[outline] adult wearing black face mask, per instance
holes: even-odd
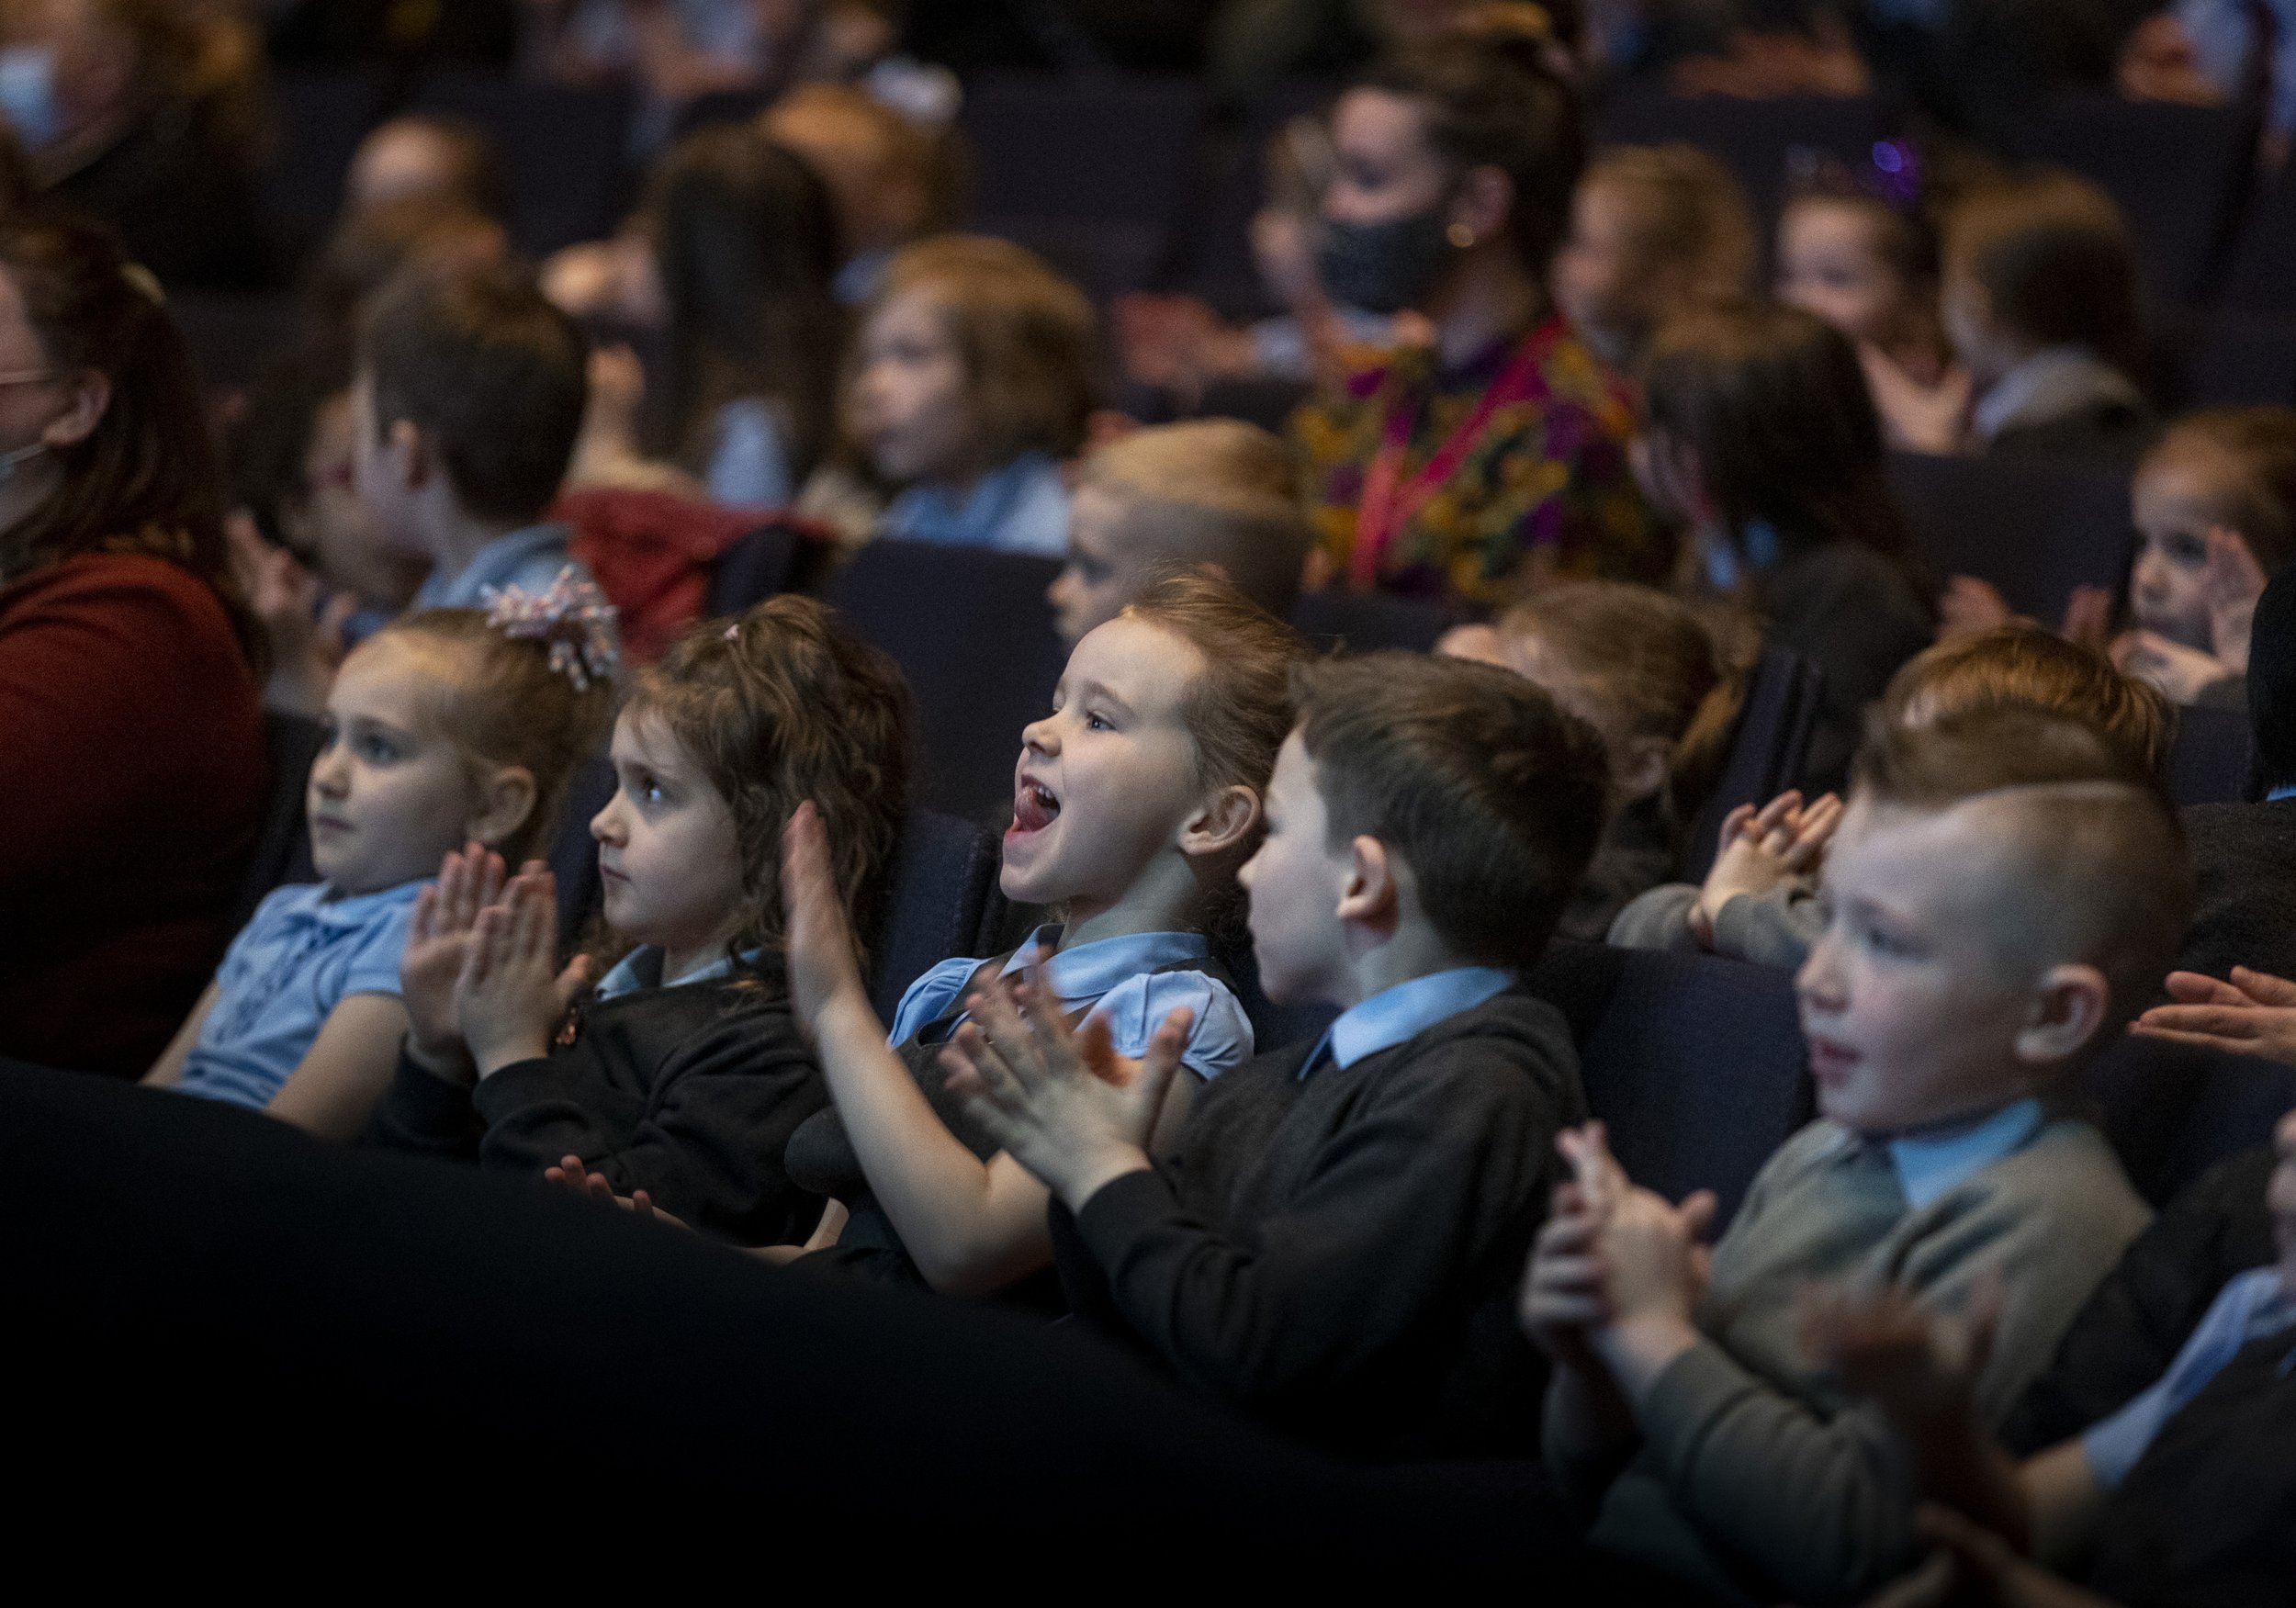
[[[127,263],[108,232],[81,221],[20,211],[0,220],[0,795],[9,800],[7,829],[0,834],[0,1058],[132,1076],[150,1065],[211,975],[230,934],[231,906],[263,812],[266,765],[251,627],[226,574],[220,483],[190,361],[149,273]]]
[[[1334,302],[1381,312],[1415,310],[1434,326],[1433,346],[1390,353],[1300,411],[1291,427],[1321,535],[1309,582],[1497,601],[1527,583],[1589,576],[1650,581],[1663,578],[1671,557],[1636,492],[1626,453],[1634,422],[1628,389],[1566,331],[1546,289],[1546,275],[1585,154],[1577,98],[1541,62],[1541,40],[1458,35],[1407,48],[1378,65],[1341,99],[1334,113],[1334,178],[1325,194],[1319,273]]]

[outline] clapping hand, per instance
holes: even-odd
[[[969,1110],[1003,1149],[1075,1209],[1115,1176],[1146,1168],[1148,1141],[1187,1044],[1193,1014],[1184,1008],[1172,1012],[1159,1028],[1141,1062],[1130,1062],[1115,1053],[1105,1021],[1090,1018],[1080,1032],[1071,1029],[1040,972],[1031,967],[1023,982],[1008,990],[992,987],[967,1000],[968,1018],[941,1056],[951,1091],[965,1098]]]
[[[507,871],[501,857],[475,841],[445,856],[437,880],[419,892],[411,917],[409,937],[400,966],[401,997],[409,1017],[409,1051],[416,1063],[435,1074],[469,1081],[470,1064],[456,1020],[455,993],[478,914],[500,896]]]
[[[587,1198],[614,1205],[639,1217],[658,1220],[681,1229],[688,1227],[681,1220],[656,1207],[645,1187],[636,1188],[628,1196],[619,1195],[604,1175],[590,1169],[580,1156],[569,1153],[544,1172],[545,1180]]]
[[[2132,1031],[2164,1040],[2263,1057],[2296,1067],[2296,983],[2243,967],[2234,967],[2230,983],[2189,972],[2171,973],[2165,984],[2176,1003],[2149,1008],[2132,1027]]]
[[[1715,922],[1730,900],[1739,896],[1760,897],[1791,878],[1815,875],[1845,811],[1840,797],[1829,793],[1805,807],[1800,792],[1790,789],[1759,809],[1741,804],[1723,822],[1716,858],[1686,919],[1701,947],[1712,948]]]
[[[455,1013],[461,1034],[480,1080],[514,1063],[546,1056],[556,1027],[589,981],[589,960],[579,956],[562,970],[557,964],[557,905],[554,877],[546,868],[523,871],[503,889],[501,898],[478,914],[455,988]]]
[[[836,884],[826,829],[816,805],[805,800],[791,814],[782,830],[782,897],[784,920],[785,963],[795,1018],[808,1036],[817,1038],[821,1015],[835,1000],[860,1001],[866,1009],[866,998],[850,926]]]
[[[1957,1318],[1930,1313],[1896,1288],[1862,1297],[1814,1294],[1805,1297],[1800,1320],[1803,1348],[1815,1363],[1831,1369],[1850,1390],[1875,1401],[1904,1432],[1917,1440],[1941,1428],[1956,1428],[1974,1414],[1976,1386],[1991,1350],[2002,1306],[2001,1288],[1997,1279],[1979,1288],[1965,1314]]]

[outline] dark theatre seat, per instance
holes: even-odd
[[[38,1205],[0,1239],[0,1276],[16,1312],[10,1457],[28,1477],[11,1505],[29,1557],[71,1551],[76,1568],[184,1569],[247,1556],[249,1519],[260,1517],[267,1560],[326,1546],[364,1576],[517,1571],[526,1579],[643,1570],[655,1581],[737,1564],[751,1575],[823,1568],[879,1582],[1006,1566],[1030,1570],[1121,1557],[1127,1581],[1173,1583],[1241,1567],[1281,1568],[1287,1579],[1536,1578],[1547,1602],[1623,1601],[1618,1581],[1590,1587],[1527,1463],[1373,1471],[1321,1460],[1267,1440],[1074,1331],[1046,1331],[989,1308],[791,1274],[529,1181],[323,1144],[251,1111],[99,1080],[0,1065],[0,1159],[21,1198]],[[141,1491],[133,1528],[116,1500]]]
[[[1721,826],[1730,811],[1742,804],[1762,805],[1796,782],[1802,774],[1823,691],[1823,671],[1787,648],[1765,646],[1750,679],[1721,773],[1696,819],[1683,851],[1683,880],[1702,883],[1717,853]]]

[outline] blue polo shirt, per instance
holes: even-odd
[[[217,974],[218,996],[186,1062],[179,1091],[255,1108],[264,1108],[301,1062],[330,1014],[342,1000],[356,994],[400,995],[400,966],[415,900],[424,882],[417,880],[372,894],[341,898],[325,883],[285,887],[269,895],[232,943]]]
[[[460,572],[450,577],[434,570],[411,602],[411,610],[456,607],[478,609],[487,605],[486,590],[512,586],[535,594],[547,590],[563,568],[572,566],[580,580],[592,579],[586,568],[571,557],[568,545],[572,533],[565,523],[543,523],[509,533],[480,548]]]

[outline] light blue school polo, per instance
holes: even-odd
[[[417,880],[364,896],[338,897],[327,883],[286,887],[268,895],[229,950],[217,975],[219,994],[175,1086],[183,1092],[256,1108],[264,1107],[303,1059],[330,1014],[344,999],[357,994],[400,995],[400,968],[415,898],[425,883]]]

